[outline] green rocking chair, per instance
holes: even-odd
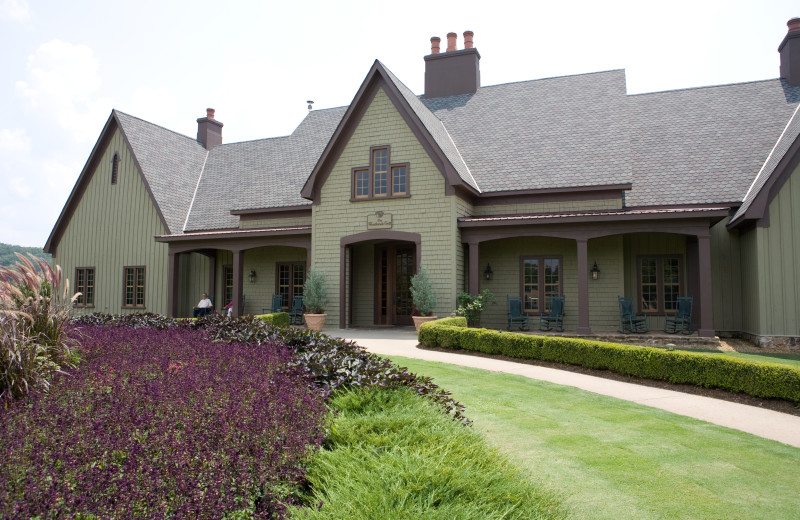
[[[507,311],[508,325],[508,331],[512,330],[513,326],[517,324],[520,330],[529,330],[530,327],[529,322],[529,317],[522,311],[522,301],[521,297],[513,296],[507,296],[508,307]]]
[[[691,325],[692,311],[693,301],[693,297],[677,297],[677,313],[671,316],[667,315],[665,318],[664,332],[674,334],[679,332],[683,334],[692,334]]]

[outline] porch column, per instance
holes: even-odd
[[[207,294],[211,295],[216,303],[216,308],[219,313],[222,309],[227,302],[221,302],[215,290],[216,274],[216,256],[212,255],[208,255],[209,263],[209,270],[208,283]]]
[[[699,290],[700,324],[698,331],[698,335],[702,337],[714,337],[715,333],[713,322],[712,289],[711,256],[710,235],[705,236],[698,236]]]
[[[479,265],[479,242],[468,242],[469,250],[469,292],[472,296],[479,294],[479,282],[480,278]]]
[[[588,239],[577,239],[577,265],[578,307],[578,324],[576,332],[579,334],[591,334],[589,323],[589,305],[588,282]]]
[[[346,267],[347,253],[348,246],[343,244],[340,247],[340,261],[339,284],[339,329],[345,329],[347,324],[346,317],[346,311],[347,307],[346,303],[347,295],[347,290],[346,275],[347,271]]]
[[[244,251],[238,250],[240,251],[233,251],[233,309],[233,316],[237,317],[242,316],[243,310],[243,269]]]
[[[169,317],[178,317],[178,301],[179,279],[179,269],[180,253],[176,253],[171,251],[168,254],[168,293],[167,312]]]

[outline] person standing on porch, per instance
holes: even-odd
[[[213,307],[213,303],[211,301],[208,297],[207,293],[202,293],[202,297],[199,303],[194,307],[193,312],[193,316],[195,318],[204,316],[209,313],[211,308]]]

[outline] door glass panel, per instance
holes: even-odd
[[[398,249],[396,254],[395,287],[395,316],[411,316],[413,303],[410,291],[410,279],[413,274],[413,250],[405,249]]]
[[[523,262],[523,289],[524,311],[535,312],[539,312],[539,259],[525,259]]]
[[[641,276],[641,285],[640,292],[642,300],[641,303],[641,308],[643,312],[653,312],[658,310],[658,300],[657,289],[658,285],[657,262],[656,258],[646,258],[642,259]]]
[[[559,259],[544,259],[544,296],[546,304],[546,309],[548,312],[551,308],[552,297],[560,295],[560,264]]]
[[[680,279],[679,260],[676,258],[668,258],[664,260],[663,268],[664,290],[664,300],[665,310],[669,312],[677,310],[677,297],[680,296]]]

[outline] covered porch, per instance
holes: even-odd
[[[481,316],[481,326],[499,329],[507,329],[507,296],[521,296],[532,329],[537,330],[540,315],[548,310],[548,301],[556,295],[565,297],[564,330],[568,336],[620,336],[618,296],[632,298],[636,312],[645,316],[650,330],[655,334],[663,330],[665,316],[673,312],[676,296],[693,297],[692,330],[701,338],[714,338],[711,284],[711,225],[728,214],[726,208],[678,209],[588,211],[584,213],[486,217],[461,217],[458,224],[467,255],[468,273],[465,285],[473,295],[486,288],[495,295],[498,304],[489,306]]]
[[[311,251],[310,225],[284,228],[208,232],[155,237],[157,241],[168,242],[168,314],[173,317],[188,317],[204,291],[210,296],[217,312],[227,312],[223,309],[230,301],[233,315],[260,314],[271,309],[273,294],[283,294],[283,305],[287,310],[293,296],[301,295]]]

